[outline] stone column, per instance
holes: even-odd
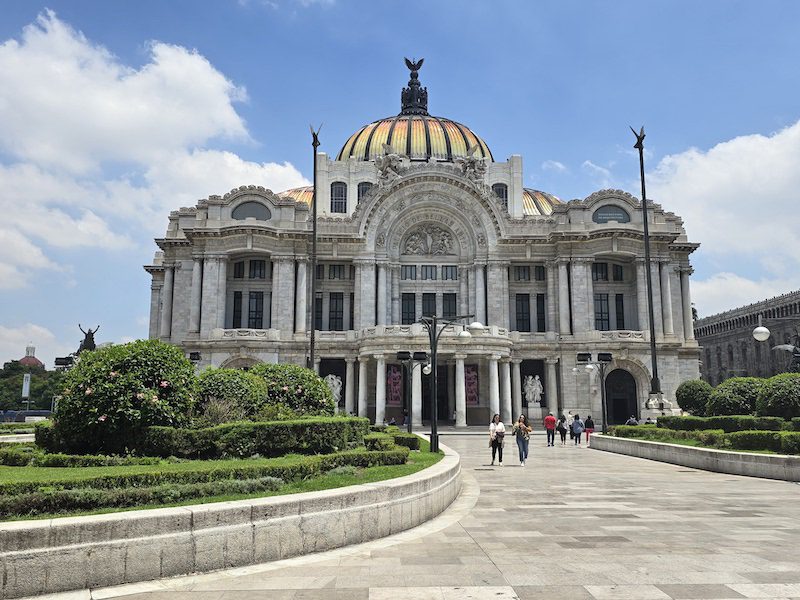
[[[189,332],[196,333],[200,332],[201,301],[202,295],[202,276],[203,260],[202,256],[194,257],[192,276],[189,321]]]
[[[219,262],[219,258],[215,256],[206,256],[204,260],[203,275],[202,283],[201,316],[200,320],[201,326],[201,337],[208,337],[212,329],[217,326],[217,297]]]
[[[278,257],[273,257],[271,261],[271,271],[272,277],[270,295],[270,319],[268,328],[275,329],[281,329],[279,317],[281,298],[281,294],[280,289],[283,284],[282,280],[281,263]],[[314,301],[312,298],[312,328],[314,325],[314,314],[313,305]],[[317,276],[313,272],[312,277]],[[265,329],[267,325],[265,321]]]
[[[459,314],[470,314],[469,301],[468,276],[468,269],[463,267],[458,267],[459,287],[459,296],[458,303],[459,309]],[[472,321],[476,320],[474,316]]]
[[[354,376],[354,368],[355,358],[345,358],[346,365],[345,388],[345,412],[347,416],[350,416],[354,410],[355,383]]]
[[[484,277],[484,265],[480,264],[476,264],[474,269],[475,277],[475,318],[484,325],[488,325],[486,310],[485,282]]]
[[[164,283],[162,287],[161,298],[161,315],[159,335],[162,338],[169,338],[171,333],[172,309],[174,274],[174,265],[166,265],[164,268]]]
[[[691,273],[691,269],[685,269],[680,272],[682,307],[685,340],[694,340],[693,324],[689,283],[689,277]]]
[[[418,427],[422,425],[422,385],[421,374],[422,364],[414,362],[412,369],[412,425]]]
[[[505,423],[512,423],[515,417],[513,414],[511,386],[510,365],[509,360],[505,359],[500,362],[502,385],[502,410],[501,417]]]
[[[375,424],[378,425],[383,423],[385,417],[386,395],[386,372],[384,355],[377,353],[374,357],[377,363],[376,368],[376,403]]]
[[[661,304],[660,268],[658,262],[653,261],[651,264],[651,279],[653,303],[655,326],[656,339],[663,339],[664,332],[663,319],[663,314]]]
[[[219,261],[218,276],[217,299],[217,327],[221,329],[225,327],[227,283],[227,257],[221,257]]]
[[[295,285],[294,276],[294,258],[287,256],[278,256],[273,259],[272,308],[272,328],[291,333],[294,329],[294,311],[295,307],[294,298]]]
[[[519,359],[514,359],[511,361],[512,369],[512,396],[513,412],[516,419],[523,411],[523,403],[522,392],[521,373],[520,366],[522,361]]]
[[[649,331],[649,323],[646,284],[646,275],[644,263],[643,259],[637,259],[636,264],[637,301],[638,315],[638,328],[642,331]]]
[[[387,278],[386,274],[387,266],[383,263],[378,263],[378,280],[377,284],[378,288],[377,303],[377,325],[386,325],[387,303]]]
[[[671,296],[670,267],[669,263],[663,262],[661,265],[661,302],[663,317],[664,331],[665,335],[674,335],[674,330],[673,317]]]
[[[494,414],[500,414],[500,395],[499,388],[498,365],[499,355],[491,355],[489,358],[489,398],[490,418],[492,418]]]
[[[570,316],[569,291],[568,284],[568,263],[564,261],[558,262],[558,299],[559,321],[559,333],[562,335],[571,335]]]
[[[487,297],[487,324],[505,328],[509,326],[508,320],[506,317],[508,306],[508,300],[505,291],[507,288],[507,269],[502,263],[492,262],[488,268],[488,279],[487,284],[490,291]]]
[[[305,260],[297,260],[296,291],[295,331],[298,333],[305,333],[307,324],[307,300],[308,296],[307,281],[307,264]]]
[[[375,300],[376,280],[374,262],[359,262],[356,269],[360,272],[359,287],[355,289],[355,296],[359,298],[356,315],[360,315],[360,322],[359,329],[374,326],[376,322],[376,304]]]
[[[359,362],[358,393],[358,416],[363,417],[367,416],[368,377],[367,370],[368,357],[363,356],[358,358]]]
[[[391,277],[391,319],[390,324],[401,324],[400,288],[400,265],[394,265],[390,267]]]
[[[586,273],[586,262],[581,259],[574,259],[571,264],[571,311],[573,331],[577,333],[586,331],[588,329],[587,318],[588,317],[586,305],[586,282],[587,278]]]
[[[557,270],[557,264],[549,260],[546,267],[547,271],[546,275],[547,279],[546,312],[546,331],[554,332],[558,330],[557,323]]]
[[[546,371],[545,390],[547,407],[549,412],[553,412],[557,417],[561,414],[562,410],[559,405],[559,402],[557,396],[557,378],[556,365],[558,362],[558,358],[549,358],[545,360],[546,366]]]
[[[361,306],[361,293],[362,265],[356,261],[353,261],[355,269],[354,290],[353,300],[354,306],[353,308],[354,322],[351,326],[352,329],[357,330],[362,327]]]
[[[586,272],[586,305],[587,309],[586,314],[586,322],[588,330],[591,331],[596,329],[594,306],[593,277],[592,268],[593,260],[589,260],[584,263],[584,267]],[[613,295],[610,299],[613,303]]]
[[[458,354],[454,356],[456,361],[455,378],[455,397],[456,427],[466,427],[467,423],[466,416],[466,400],[465,377],[465,368],[464,361],[467,356]]]

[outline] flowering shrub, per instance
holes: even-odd
[[[789,419],[800,416],[800,373],[785,373],[771,377],[762,384],[757,400],[757,413],[760,415],[777,416]]]
[[[296,365],[286,364],[259,364],[252,368],[250,372],[260,377],[265,381],[267,388],[265,404],[270,405],[283,405],[298,414],[330,415],[334,413],[334,399],[329,387],[317,374],[310,370]]]
[[[718,385],[710,396],[706,408],[706,414],[710,416],[723,415],[743,415],[755,413],[757,396],[765,380],[753,377],[734,377],[726,380]]]
[[[112,346],[81,354],[78,363],[66,376],[61,399],[58,404],[52,432],[46,436],[49,451],[118,453],[135,447],[136,441],[145,427],[152,425],[184,426],[190,422],[196,391],[196,379],[193,366],[179,348],[156,340],[140,340],[128,344]]]
[[[198,376],[199,388],[199,410],[202,414],[200,421],[207,426],[229,421],[246,419],[253,417],[266,400],[267,388],[264,379],[249,372],[236,369],[229,369],[209,367]]]

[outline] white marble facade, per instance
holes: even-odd
[[[435,157],[437,140],[427,125],[421,142],[430,155],[421,160],[402,147],[383,150],[398,154],[389,173],[361,150],[334,158],[318,153],[318,273],[310,272],[310,188],[278,193],[251,184],[173,212],[152,265],[150,336],[178,344],[202,366],[246,367],[261,361],[306,364],[311,326],[316,324],[316,367],[322,375],[335,374],[343,380],[341,409],[378,420],[402,419],[404,398],[398,393],[397,351],[428,351],[426,333],[414,320],[433,309],[440,316],[471,314],[488,327],[468,340],[457,337],[458,327],[448,328],[440,339],[439,418],[461,425],[486,424],[494,411],[507,420],[524,409],[537,420],[548,411],[590,413],[600,425],[599,383],[582,369],[575,371],[577,352],[611,352],[609,421],[625,421],[627,411],[646,416],[650,371],[641,203],[625,191],[601,190],[584,199],[562,202],[553,196],[523,188],[522,158],[516,155],[501,163],[485,153],[474,170],[473,156],[447,141],[446,155]],[[693,335],[689,286],[690,255],[698,245],[688,241],[680,218],[650,202],[651,267],[660,373],[667,411],[680,381],[699,376],[699,349]],[[408,381],[412,421],[428,419],[428,377],[416,366]],[[539,375],[543,385],[542,407],[526,407],[521,382],[529,375]],[[312,303],[309,284],[316,274],[317,299]]]

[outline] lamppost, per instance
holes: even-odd
[[[316,273],[317,251],[317,150],[320,144],[318,136],[322,125],[315,131],[312,125],[310,128],[312,136],[313,160],[313,175],[312,212],[312,245],[310,261],[311,291],[311,323],[309,356],[307,362],[307,368],[314,369],[315,365],[315,334],[316,324],[315,320],[316,310]]]
[[[438,341],[443,331],[450,325],[457,324],[475,316],[471,314],[455,316],[450,319],[441,319],[435,315],[421,317],[418,322],[426,328],[429,337],[430,349],[430,362],[423,370],[423,372],[429,371],[432,375],[430,393],[431,424],[430,447],[431,452],[438,452],[438,439],[437,372],[437,363]],[[467,326],[457,335],[462,339],[468,339],[472,337],[468,328],[477,332],[483,330],[483,325],[476,321]]]
[[[428,354],[425,352],[416,351],[412,353],[408,351],[399,351],[396,355],[397,360],[403,365],[405,376],[404,397],[407,414],[407,429],[408,433],[412,433],[412,405],[410,397],[410,391],[413,368],[416,363],[428,363]]]
[[[608,418],[607,403],[605,385],[605,375],[608,364],[612,362],[613,358],[611,353],[603,352],[597,352],[597,361],[592,361],[592,353],[577,353],[577,362],[584,364],[587,372],[591,374],[596,368],[600,376],[601,401],[602,419],[602,433],[606,435]]]
[[[792,353],[792,357],[789,366],[789,370],[795,372],[800,370],[800,335],[796,328],[795,337],[795,344],[780,344],[773,347],[772,350],[785,350]],[[758,326],[753,330],[752,334],[755,340],[759,342],[765,342],[770,338],[771,334],[770,330],[762,324],[762,315],[758,314]],[[784,321],[798,321],[795,317],[782,318],[778,317],[770,320],[779,322]]]

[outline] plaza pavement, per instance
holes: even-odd
[[[128,600],[242,600],[349,599],[378,600],[545,599],[550,600],[800,598],[800,555],[796,549],[800,528],[800,487],[793,483],[711,473],[572,446],[547,448],[541,436],[535,436],[528,465],[519,468],[513,437],[506,444],[506,467],[490,467],[487,441],[480,436],[444,434],[442,441],[461,454],[465,486],[459,499],[439,517],[418,528],[385,539],[325,553],[229,571],[93,591],[91,598],[119,598],[124,594]],[[88,598],[88,591],[59,597]]]

